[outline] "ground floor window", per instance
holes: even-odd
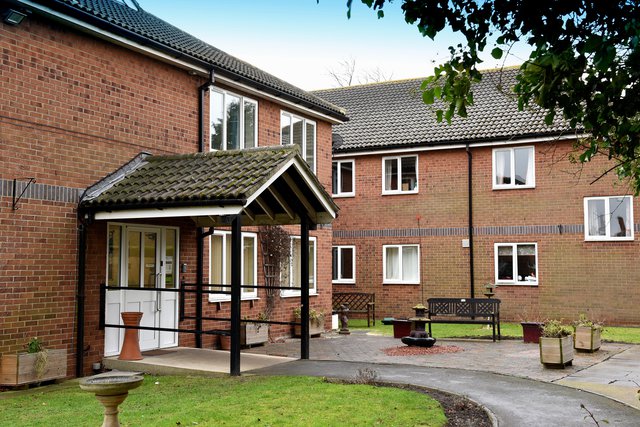
[[[355,246],[334,246],[332,249],[332,281],[335,283],[355,283]]]
[[[389,284],[418,284],[420,279],[419,256],[419,245],[383,245],[383,255],[384,283]]]
[[[230,292],[231,280],[231,232],[227,231],[216,231],[210,238],[210,276],[211,290]],[[252,286],[252,288],[241,288],[241,298],[248,299],[253,298],[257,298],[257,289],[255,288],[257,281],[257,234],[247,232],[242,234],[241,282],[243,286]],[[210,294],[209,301],[219,301],[230,300],[230,295],[226,294]]]
[[[524,285],[538,285],[537,247],[537,243],[497,243],[495,246],[495,267],[496,283]]]
[[[301,239],[297,236],[291,236],[291,256],[287,267],[283,273],[283,278],[280,284],[284,287],[288,286],[289,289],[282,290],[282,296],[299,296],[301,285],[301,273],[300,269],[301,261]],[[316,237],[309,237],[309,294],[317,294],[316,271]]]

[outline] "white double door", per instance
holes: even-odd
[[[151,227],[124,225],[109,225],[109,256],[113,257],[120,256],[118,272],[120,285],[127,289],[106,291],[106,324],[122,324],[120,313],[126,311],[143,312],[140,326],[176,329],[178,325],[178,293],[169,291],[162,292],[157,289],[178,289],[177,259],[178,251],[178,229],[163,227]],[[174,332],[149,330],[139,330],[140,347],[142,351],[178,346],[178,334]],[[116,328],[105,328],[105,356],[120,354],[125,329]],[[119,241],[117,245],[112,245],[112,236],[119,232]]]

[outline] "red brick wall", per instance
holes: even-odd
[[[198,88],[205,81],[180,69],[41,19],[31,15],[19,26],[0,25],[0,48],[2,52],[0,67],[3,95],[0,100],[0,179],[9,182],[15,178],[34,177],[38,186],[50,185],[54,192],[81,190],[101,179],[144,150],[155,155],[196,152],[198,148]],[[32,336],[39,336],[49,348],[68,348],[69,375],[75,371],[75,301],[78,259],[76,205],[62,199],[56,192],[47,201],[27,193],[16,212],[12,210],[11,192],[2,190],[0,204],[0,353],[18,351]],[[99,284],[105,281],[106,223],[99,221],[89,225],[87,250],[85,348],[85,372],[89,373],[91,363],[100,360],[104,347],[102,331],[98,331],[99,309]],[[195,228],[192,221],[186,220],[147,221],[143,223],[180,227],[181,250],[180,262],[188,264],[188,272],[180,278],[194,283],[196,265]],[[330,311],[330,264],[325,254],[330,254],[331,231],[322,230],[313,233],[318,236],[320,296],[311,298],[313,306]],[[259,146],[280,144],[280,105],[259,98]],[[326,186],[330,183],[331,128],[329,124],[316,120],[318,132],[318,176]],[[282,300],[277,320],[292,320],[291,309],[298,299]],[[215,304],[205,303],[205,315],[228,315],[228,303],[223,303],[221,312],[215,313]],[[243,315],[251,316],[259,311],[263,300],[257,300],[252,312],[243,301]],[[193,345],[193,335],[180,335],[180,345]],[[207,272],[208,245],[205,241],[205,277]],[[286,334],[285,328],[275,328],[276,337]],[[205,345],[212,346],[212,338],[205,338]],[[184,322],[183,327],[192,327],[194,322]]]
[[[613,324],[640,324],[640,316],[633,302],[640,298],[640,290],[636,285],[640,277],[640,267],[636,262],[640,247],[637,234],[633,242],[586,242],[582,232],[545,233],[507,229],[492,233],[481,227],[502,226],[548,226],[555,231],[558,225],[582,225],[584,220],[583,197],[633,194],[627,185],[610,175],[592,184],[591,182],[610,166],[604,159],[598,159],[582,167],[568,162],[568,155],[572,150],[571,142],[539,143],[535,147],[536,187],[532,189],[492,190],[492,147],[473,148],[473,204],[475,281],[476,296],[482,297],[483,284],[494,281],[494,243],[535,242],[538,246],[539,286],[498,286],[496,297],[503,300],[503,319],[510,320],[562,317],[569,322],[583,312]],[[381,155],[356,156],[356,198],[335,198],[342,211],[334,225],[334,244],[357,245],[356,285],[334,284],[334,291],[361,291],[376,292],[377,316],[408,316],[411,305],[430,297],[468,297],[470,293],[469,266],[469,249],[461,247],[468,227],[467,180],[467,156],[464,149],[423,152],[419,154],[419,194],[382,196]],[[383,244],[421,244],[421,285],[382,285]],[[342,231],[387,230],[387,234],[413,228],[425,229],[420,237],[343,237]],[[640,205],[634,197],[635,225]]]

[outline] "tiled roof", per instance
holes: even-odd
[[[106,178],[88,190],[81,203],[81,207],[93,209],[115,206],[137,207],[167,205],[195,205],[207,202],[241,201],[235,204],[240,204],[250,196],[275,173],[298,153],[297,147],[280,147],[273,148],[261,148],[231,151],[221,151],[169,156],[150,156],[135,160],[134,166],[126,165],[126,170],[116,179]]]
[[[64,13],[72,13],[74,17],[84,21],[91,19],[95,25],[107,28],[113,27],[128,31],[144,38],[155,42],[213,66],[217,73],[227,73],[231,78],[248,80],[258,89],[276,93],[278,95],[291,98],[297,102],[341,120],[345,120],[343,112],[340,108],[284,81],[252,65],[222,51],[173,26],[146,11],[137,10],[115,0],[36,0],[36,1]],[[176,7],[181,7],[180,2],[176,2]],[[192,13],[198,13],[195,8]]]
[[[550,127],[544,124],[544,111],[532,105],[523,111],[518,111],[517,100],[510,89],[515,83],[516,69],[506,69],[502,71],[484,71],[482,81],[472,86],[474,105],[468,107],[468,118],[454,117],[450,125],[445,122],[438,123],[435,117],[435,107],[424,104],[419,88],[424,78],[380,83],[316,91],[315,94],[345,108],[351,121],[333,127],[333,153],[363,151],[424,145],[443,145],[487,141],[494,141],[561,134],[568,131],[568,126],[558,118]]]

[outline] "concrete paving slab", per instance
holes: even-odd
[[[177,347],[169,349],[157,350],[143,353],[143,359],[138,361],[128,361],[118,360],[116,356],[103,359],[104,368],[124,371],[136,371],[159,375],[215,375],[228,374],[230,370],[230,360],[228,351]],[[241,372],[258,369],[291,361],[297,359],[286,357],[281,357],[266,355],[241,353]]]

